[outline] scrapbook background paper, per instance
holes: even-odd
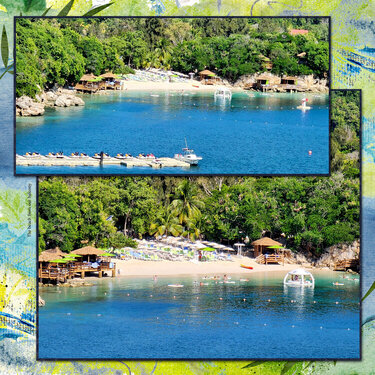
[[[0,0],[1,55],[0,72],[0,259],[0,342],[1,348],[0,373],[13,374],[31,373],[64,374],[76,373],[90,374],[251,374],[370,374],[375,367],[375,293],[366,298],[363,305],[362,362],[225,362],[221,361],[213,362],[123,362],[119,361],[103,362],[36,362],[35,328],[36,324],[35,256],[36,232],[35,214],[36,194],[36,180],[32,178],[13,178],[13,77],[12,73],[13,15],[42,15],[48,9],[48,15],[66,14],[73,15],[85,15],[96,1],[78,0],[74,1],[14,0]],[[375,244],[375,139],[375,98],[373,94],[375,87],[375,44],[373,19],[375,15],[375,4],[370,1],[308,1],[300,0],[272,1],[254,0],[248,1],[232,0],[205,1],[117,0],[102,6],[100,15],[221,15],[243,16],[256,15],[318,15],[332,17],[332,89],[351,88],[362,89],[363,162],[362,171],[363,192],[362,221],[362,293],[366,292],[375,280],[375,262],[372,255]]]

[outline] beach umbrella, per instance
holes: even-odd
[[[64,257],[66,258],[68,257],[73,258],[77,258],[82,256],[78,254],[74,254],[70,253],[71,254],[68,254]]]
[[[223,248],[222,249],[222,250],[229,251],[235,251],[233,248],[229,247],[225,247]]]
[[[198,242],[196,244],[195,242],[195,247],[198,249],[202,249],[207,247],[208,246],[202,243]]]
[[[221,244],[217,244],[215,247],[218,249],[223,249],[227,246]]]
[[[66,263],[67,261],[67,259],[58,259],[50,261],[52,263]]]
[[[211,252],[215,251],[215,249],[211,247],[207,247],[200,250],[203,251]]]
[[[100,256],[107,257],[111,257],[115,256],[115,254],[109,253],[105,253]]]

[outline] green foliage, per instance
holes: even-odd
[[[335,171],[340,170],[349,177],[358,177],[360,170],[359,152],[360,122],[360,91],[356,90],[352,91],[346,90],[333,90],[331,102],[331,147],[332,155],[331,168]]]
[[[112,247],[116,249],[127,247],[137,248],[137,242],[133,240],[133,239],[126,236],[122,233],[121,232],[117,232],[108,239],[107,244],[108,242],[108,247]]]
[[[262,58],[269,58],[273,65],[272,71],[277,74],[314,74],[321,77],[326,76],[328,69],[328,32],[327,24],[317,19],[308,19],[303,27],[309,30],[308,36],[290,36],[287,30],[300,27],[298,19],[259,19],[255,21],[250,19],[170,19],[166,18],[128,19],[101,19],[93,17],[84,19],[80,18],[40,19],[17,19],[16,31],[17,70],[17,95],[29,95],[33,97],[44,88],[48,88],[56,84],[61,86],[76,84],[84,72],[91,72],[98,76],[108,70],[118,73],[127,74],[135,69],[152,67],[170,69],[187,73],[210,69],[223,78],[233,82],[243,75],[266,71]],[[69,2],[61,11],[61,15],[69,12],[73,2]],[[306,56],[302,59],[297,56],[300,52],[306,52]]]

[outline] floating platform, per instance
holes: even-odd
[[[16,154],[16,166],[66,166],[70,167],[87,166],[91,166],[120,165],[126,167],[149,167],[156,168],[171,167],[190,168],[190,164],[186,162],[172,158],[165,157],[157,158],[158,162],[154,162],[154,159],[146,158],[140,158],[136,157],[124,159],[120,159],[112,157],[105,157],[102,162],[98,158],[88,157],[71,157],[67,156],[61,157],[49,157],[41,155],[29,157]]]

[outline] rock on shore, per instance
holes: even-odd
[[[18,116],[38,116],[43,115],[45,111],[44,106],[45,108],[44,104],[36,102],[32,99],[31,98],[26,96],[22,96],[22,97],[16,99],[16,112]]]
[[[297,91],[302,92],[328,93],[329,91],[328,83],[327,79],[320,79],[316,78],[312,75],[308,75],[304,76],[298,76],[297,79]],[[278,76],[271,73],[259,73],[251,75],[243,75],[235,82],[234,87],[243,88],[247,88],[251,86],[256,83],[256,79],[260,76],[265,75],[277,78]],[[282,85],[273,89],[274,92],[284,92]]]
[[[360,245],[359,241],[355,241],[350,244],[340,244],[332,246],[326,249],[323,255],[316,261],[315,266],[319,267],[323,267],[334,268],[335,264],[341,261],[350,260],[355,260],[359,259]]]
[[[36,96],[35,100],[30,98],[31,97],[23,96],[16,99],[16,112],[18,116],[38,116],[43,115],[45,111],[45,107],[62,107],[79,106],[83,106],[86,104],[82,99],[75,95],[75,91],[63,89],[59,88],[59,89],[52,91],[44,92]]]

